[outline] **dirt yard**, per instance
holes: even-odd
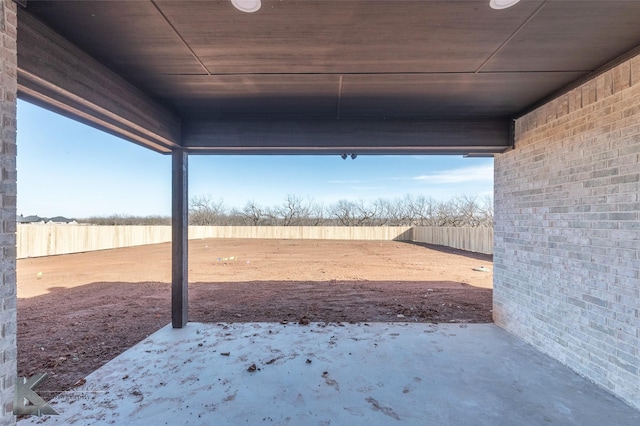
[[[191,240],[189,248],[189,320],[200,322],[285,322],[304,324],[310,322],[362,322],[391,321],[414,322],[491,322],[492,296],[492,273],[472,270],[481,266],[492,272],[492,257],[427,245],[386,241],[258,240]],[[45,400],[81,382],[82,378],[128,348],[170,322],[170,244],[155,245],[23,260],[18,260],[18,373],[20,377],[48,371],[49,377],[37,390]]]

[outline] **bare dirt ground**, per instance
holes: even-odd
[[[492,257],[429,245],[385,241],[265,240],[191,240],[189,275],[189,320],[200,322],[356,322],[394,321],[411,322],[491,322],[492,296],[492,273],[472,271],[481,265],[492,271]],[[27,376],[48,371],[49,377],[37,390],[46,400],[71,387],[88,374],[171,321],[170,304],[170,244],[160,244],[95,252],[18,260],[18,375]]]

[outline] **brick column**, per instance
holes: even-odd
[[[0,287],[0,424],[5,425],[14,424],[13,405],[17,364],[16,335],[16,177],[16,96],[17,90],[16,69],[17,65],[16,52],[16,27],[17,23],[16,4],[9,0],[0,0],[0,73],[0,117],[1,121],[0,144],[0,273],[1,280]]]

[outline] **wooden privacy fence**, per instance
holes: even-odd
[[[413,241],[445,246],[449,247],[478,253],[493,254],[493,228],[452,227],[413,227]]]
[[[189,239],[210,238],[284,239],[318,239],[341,240],[386,240],[411,241],[412,227],[355,227],[333,226],[216,226],[189,226]]]
[[[73,253],[160,243],[171,241],[171,226],[90,226],[68,225],[17,225],[17,258],[36,257]]]
[[[347,240],[382,240],[413,241],[448,246],[459,249],[491,254],[493,245],[493,229],[481,228],[372,227],[290,226],[286,227],[268,226],[259,227],[245,226],[190,226],[189,231],[189,239],[216,238],[279,239],[324,239]],[[169,242],[171,238],[171,226],[94,226],[72,225],[24,225],[20,224],[17,233],[17,258],[46,256]]]

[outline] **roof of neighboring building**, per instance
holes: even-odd
[[[61,223],[67,223],[72,222],[76,219],[72,219],[66,218],[62,216],[57,216],[49,219],[48,222]]]
[[[20,214],[17,218],[17,222],[20,223],[33,223],[42,222],[46,221],[46,219],[38,216],[36,215],[31,215],[24,217]]]

